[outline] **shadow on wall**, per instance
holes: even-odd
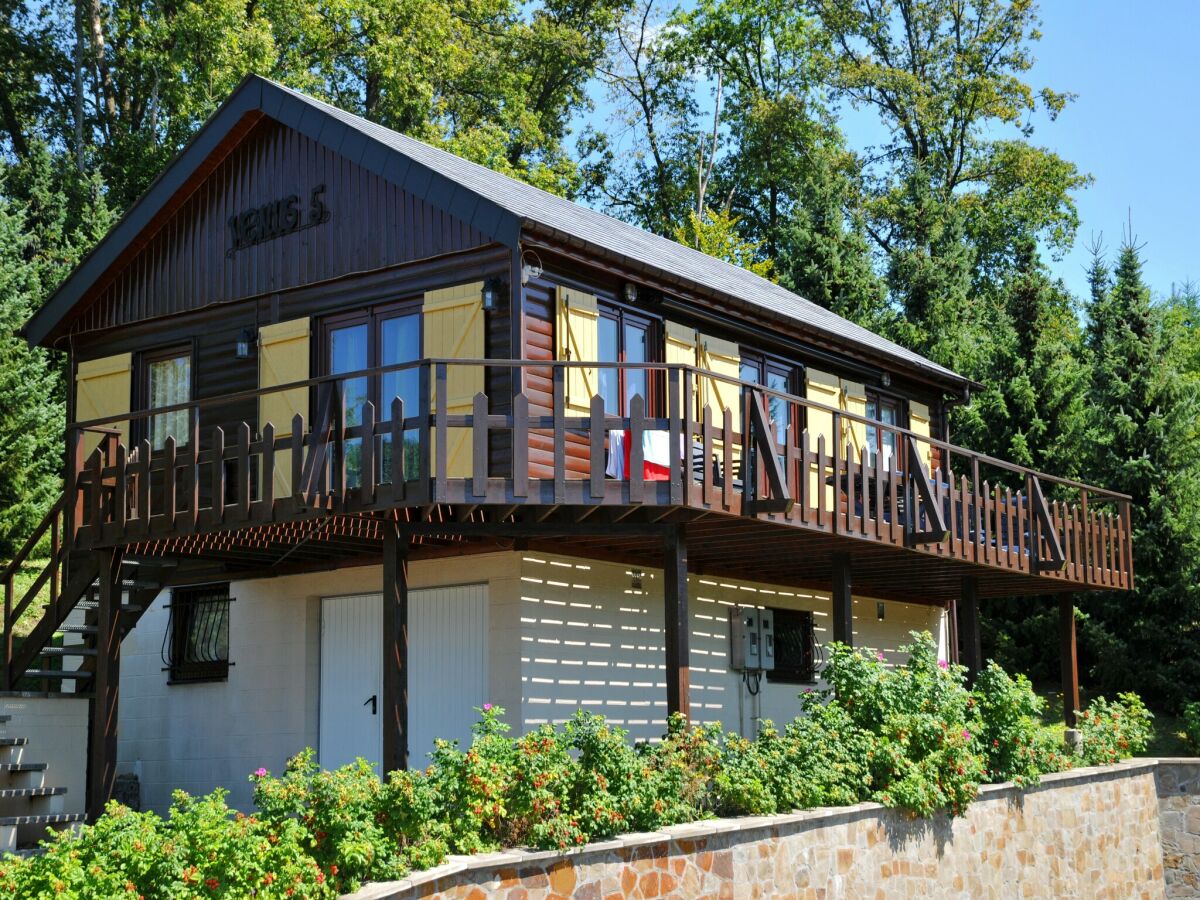
[[[522,730],[563,721],[579,709],[603,715],[609,723],[627,729],[634,740],[657,740],[666,728],[662,572],[564,557],[531,554],[521,557],[521,630]],[[751,694],[740,673],[730,670],[728,611],[739,605],[813,611],[817,650],[832,638],[830,594],[701,576],[689,576],[691,706],[693,719],[702,723],[720,722],[725,728],[752,735],[758,718],[786,722],[800,713],[799,693],[822,684],[762,682],[758,695]],[[854,598],[854,641],[896,664],[907,659],[899,650],[914,629],[941,633],[944,615],[940,608],[888,601],[881,621],[875,599]]]

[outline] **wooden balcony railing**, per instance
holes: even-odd
[[[1038,576],[1109,589],[1129,589],[1133,579],[1129,497],[1031,470],[861,415],[684,365],[431,359],[332,376],[71,425],[68,432],[67,510],[77,546],[107,546],[218,531],[327,514],[365,514],[396,507],[446,504],[503,506],[511,515],[519,506],[672,506],[757,518]],[[312,418],[297,414],[281,438],[275,423],[229,422],[228,411],[272,394],[307,390]],[[147,434],[151,418],[187,410],[187,434],[167,437],[157,449],[145,438],[128,445],[112,433],[85,459],[85,432],[124,421],[135,435]],[[612,383],[646,385],[647,398],[568,397],[568,389],[604,368],[625,372]],[[346,385],[383,384],[382,376],[406,373],[412,397],[388,397],[382,416],[372,402],[346,408]],[[458,398],[464,384],[487,385],[490,391]],[[698,397],[721,395],[727,407],[700,406]]]

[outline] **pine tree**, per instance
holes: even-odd
[[[1193,697],[1193,687],[1200,678],[1200,586],[1197,582],[1200,523],[1200,443],[1197,439],[1197,418],[1200,413],[1200,388],[1196,376],[1181,367],[1178,320],[1153,303],[1143,279],[1140,250],[1130,238],[1120,249],[1111,289],[1096,292],[1089,313],[1088,341],[1093,353],[1089,438],[1091,453],[1089,481],[1131,496],[1135,578],[1134,593],[1085,595],[1079,605],[1087,617],[1081,636],[1081,651],[1098,687],[1109,690],[1133,688],[1172,708]],[[1094,286],[1105,284],[1101,267],[1093,266]]]

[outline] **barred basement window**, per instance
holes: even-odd
[[[816,681],[814,658],[815,642],[813,612],[772,608],[775,632],[775,668],[767,673],[769,682],[791,684],[808,684]]]
[[[224,680],[228,678],[229,660],[229,612],[231,605],[228,583],[173,589],[169,610],[170,616],[162,650],[162,658],[169,675],[168,683],[187,683]]]

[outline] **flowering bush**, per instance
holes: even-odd
[[[1181,718],[1183,725],[1183,736],[1184,742],[1189,751],[1194,754],[1200,754],[1200,703],[1192,702],[1185,705],[1182,711]]]
[[[1034,785],[1042,774],[1070,766],[1057,737],[1037,721],[1043,705],[1024,676],[1013,678],[992,663],[967,690],[963,668],[938,661],[932,637],[914,633],[906,665],[887,667],[882,657],[834,644],[823,676],[829,688],[801,695],[803,713],[781,730],[766,719],[751,739],[672,716],[661,742],[631,746],[626,732],[580,710],[560,727],[545,725],[514,740],[499,707],[482,706],[469,746],[438,740],[427,770],[392,772],[382,781],[364,759],[334,771],[320,771],[310,749],[291,759],[278,777],[261,768],[251,775],[258,813],[247,817],[227,809],[223,791],[199,799],[178,793],[168,819],[112,805],[97,825],[52,841],[43,857],[0,861],[0,896],[43,897],[331,897],[367,881],[393,878],[441,863],[449,852],[471,853],[510,845],[562,850],[626,832],[650,830],[715,815],[753,815],[874,800],[916,816],[963,812],[984,780]],[[1150,715],[1135,694],[1123,694],[1112,704],[1099,697],[1080,717],[1083,759],[1095,765],[1143,751],[1150,736]]]
[[[336,897],[330,878],[305,851],[305,832],[298,822],[269,823],[260,818],[232,812],[225,804],[225,790],[197,798],[178,791],[166,820],[152,813],[135,813],[113,801],[95,825],[82,828],[77,836],[65,832],[46,845],[46,854],[25,859],[9,856],[0,862],[0,893],[35,900],[65,897],[93,900],[120,897],[181,900],[196,898],[235,898]]]
[[[1119,693],[1117,701],[1109,702],[1103,697],[1096,697],[1077,718],[1081,737],[1080,754],[1088,765],[1108,765],[1145,751],[1153,735],[1152,715],[1136,693]]]
[[[978,740],[987,758],[987,779],[993,781],[1010,781],[1023,788],[1037,784],[1042,774],[1060,771],[1070,767],[1071,761],[1063,752],[1061,741],[1051,730],[1040,723],[1040,717],[1044,704],[1024,675],[1010,676],[999,666],[993,662],[978,675],[972,692],[978,715]]]

